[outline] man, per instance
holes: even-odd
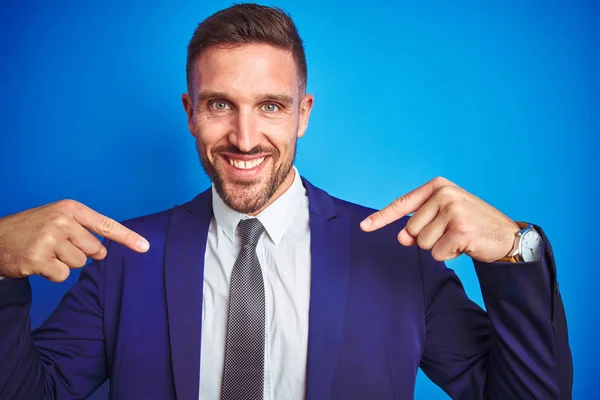
[[[306,132],[314,98],[306,92],[306,64],[302,43],[289,16],[278,10],[244,3],[224,10],[201,22],[188,45],[188,93],[181,97],[203,166],[213,183],[211,188],[181,206],[119,224],[74,201],[64,201],[10,216],[0,220],[0,274],[8,278],[0,282],[0,399],[84,398],[110,378],[110,398],[179,399],[317,399],[412,398],[418,367],[455,399],[571,398],[572,366],[565,317],[550,245],[540,227],[514,221],[481,200],[443,178],[433,179],[379,212],[332,197],[300,176],[293,164],[297,139]],[[95,258],[47,321],[30,334],[28,314],[31,298],[28,276],[36,273],[56,282],[65,280],[71,268],[82,267],[88,257]],[[487,314],[467,298],[457,277],[443,262],[465,253],[473,259],[487,307]],[[103,246],[87,229],[108,238]]]

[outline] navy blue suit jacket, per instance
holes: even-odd
[[[397,234],[406,222],[406,218],[373,233],[363,233],[358,224],[373,210],[334,198],[303,180],[309,196],[312,264],[306,397],[310,399],[413,399],[418,367],[451,396],[458,399],[566,399],[571,397],[572,367],[565,316],[556,280],[555,267],[548,239],[542,234],[546,245],[542,262],[515,264],[474,262],[487,312],[469,300],[454,272],[417,247],[404,247],[397,242]],[[55,311],[40,328],[30,333],[29,311],[32,295],[28,279],[14,279],[0,282],[0,399],[83,399],[109,378],[111,399],[168,399],[197,400],[199,391],[201,322],[204,256],[208,228],[212,216],[211,193],[209,189],[190,202],[156,214],[127,221],[126,225],[148,238],[152,247],[147,254],[136,253],[109,241],[107,259],[89,264]]]

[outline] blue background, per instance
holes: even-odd
[[[309,69],[308,89],[317,98],[307,134],[300,140],[297,165],[302,174],[337,197],[380,208],[402,194],[441,174],[515,218],[541,224],[553,243],[568,320],[575,367],[574,399],[594,399],[598,390],[597,358],[600,353],[597,282],[600,277],[597,261],[599,155],[600,65],[598,7],[591,2],[434,1],[426,3],[389,1],[329,3],[314,0],[276,2],[291,13],[305,42]],[[0,9],[0,216],[64,198],[74,198],[118,220],[166,209],[189,199],[210,185],[199,164],[179,98],[185,87],[185,47],[198,21],[232,3],[224,1],[151,2],[147,1],[94,2],[58,1],[52,2],[4,1]],[[75,280],[77,272],[63,285],[33,278],[34,298],[31,314],[33,327],[40,325]],[[482,305],[478,283],[469,259],[464,256],[448,264],[457,271],[471,297]],[[448,398],[422,374],[418,377],[416,399]]]

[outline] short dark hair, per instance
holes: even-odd
[[[299,84],[302,91],[306,90],[307,76],[307,66],[303,44],[296,27],[289,14],[280,8],[263,6],[250,3],[244,3],[231,6],[212,15],[200,23],[195,30],[187,48],[187,57],[186,68],[188,92],[191,94],[194,64],[204,50],[211,46],[234,46],[246,44],[267,44],[291,52],[294,58],[297,67]]]

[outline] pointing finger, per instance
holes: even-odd
[[[142,252],[146,252],[149,248],[149,242],[142,236],[110,218],[96,212],[83,204],[72,214],[75,220],[84,227],[96,233],[101,236],[122,244],[135,251]]]
[[[374,213],[361,222],[361,228],[365,231],[370,232],[381,228],[399,219],[408,214],[415,212],[442,186],[451,185],[455,186],[452,182],[440,177],[430,181],[418,188],[393,201],[391,204],[381,210]]]

